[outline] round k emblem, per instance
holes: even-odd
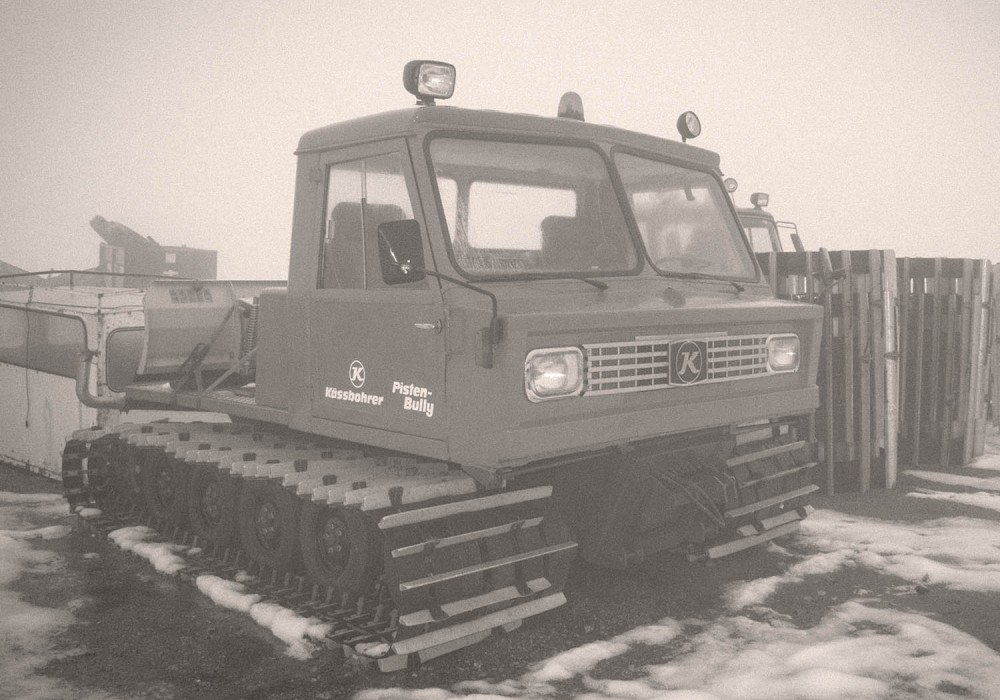
[[[349,378],[352,385],[356,388],[361,388],[365,382],[365,369],[363,365],[360,361],[355,360],[351,363],[349,373]]]

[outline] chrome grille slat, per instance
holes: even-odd
[[[645,391],[671,387],[670,378],[670,344],[688,338],[673,338],[666,340],[644,338],[636,341],[596,343],[583,345],[585,364],[585,382],[584,395],[599,395]],[[699,384],[723,382],[757,377],[768,374],[766,350],[767,335],[743,335],[739,336],[714,336],[690,339],[704,341],[706,348],[707,375]]]

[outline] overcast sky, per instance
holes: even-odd
[[[677,114],[692,108],[704,123],[698,145],[721,153],[723,171],[741,182],[736,203],[747,206],[751,191],[768,191],[775,216],[796,221],[809,248],[894,248],[900,256],[1000,257],[1000,40],[1000,4],[992,0],[888,2],[674,2],[497,0],[479,3],[189,0],[147,1],[0,0],[0,260],[32,270],[96,265],[100,239],[87,223],[97,213],[166,244],[218,249],[220,277],[284,278],[287,274],[296,144],[302,132],[328,123],[413,104],[401,85],[402,65],[412,58],[436,58],[457,64],[458,82],[452,105],[552,115],[563,91],[580,92],[588,120],[674,138]]]

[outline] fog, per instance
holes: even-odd
[[[553,116],[563,91],[580,93],[588,120],[674,138],[676,117],[688,108],[700,114],[704,132],[695,144],[721,153],[723,172],[738,179],[737,204],[747,206],[751,191],[767,191],[776,218],[796,221],[809,248],[894,248],[900,256],[1000,257],[993,248],[1000,224],[1000,201],[993,181],[1000,169],[1000,42],[1000,5],[993,2],[786,3],[527,1],[476,3],[147,1],[107,2],[0,0],[0,260],[31,270],[97,265],[99,237],[87,225],[96,214],[125,224],[163,244],[218,249],[220,278],[284,278],[287,273],[296,144],[301,132],[333,122],[413,104],[401,85],[402,65],[412,58],[435,58],[456,64],[459,82],[451,105]]]

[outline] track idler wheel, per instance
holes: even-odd
[[[114,507],[117,499],[126,497],[122,489],[122,483],[119,477],[121,455],[117,435],[106,435],[92,442],[87,458],[87,466],[88,484],[95,502],[99,507],[110,509]]]
[[[187,465],[176,462],[167,455],[158,451],[149,451],[142,463],[140,474],[140,483],[145,503],[151,515],[158,519],[174,524],[187,525]]]
[[[194,534],[221,547],[228,547],[235,544],[238,538],[237,532],[238,482],[229,476],[212,467],[194,467],[189,474],[186,493],[190,528]]]
[[[350,508],[333,507],[309,502],[303,504],[300,525],[300,540],[303,563],[313,581],[323,587],[331,587],[340,592],[359,593],[366,591],[379,575],[382,565],[382,538],[374,523],[360,511]]]
[[[237,522],[240,541],[250,558],[265,567],[280,571],[298,570],[301,566],[301,555],[298,540],[301,503],[296,496],[276,485],[268,482],[244,481],[238,501]]]

